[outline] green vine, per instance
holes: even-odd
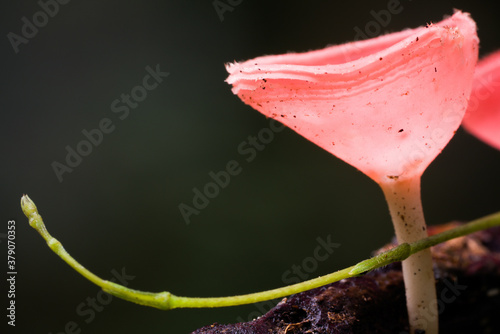
[[[204,308],[233,306],[254,303],[283,297],[322,286],[348,278],[358,276],[364,273],[389,264],[395,262],[401,261],[420,251],[457,237],[464,236],[485,229],[500,225],[500,212],[477,219],[471,222],[410,244],[404,243],[372,258],[360,262],[352,266],[327,275],[281,288],[243,295],[223,297],[211,297],[205,298],[176,296],[168,292],[151,293],[130,289],[116,283],[101,279],[77,262],[64,248],[61,243],[50,235],[34,203],[28,196],[24,195],[21,199],[21,206],[24,213],[27,217],[31,226],[40,233],[52,250],[75,270],[93,283],[102,288],[105,292],[131,302],[164,310],[168,310],[176,308]]]

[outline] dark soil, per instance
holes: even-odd
[[[266,314],[250,322],[225,325],[215,324],[196,330],[193,334],[210,334],[229,333],[240,334],[353,333],[389,333],[408,334],[408,325],[402,276],[400,263],[395,263],[371,272],[363,276],[345,280],[285,298]],[[456,333],[500,333],[500,228],[494,228],[447,242],[432,248],[437,289],[440,334]],[[432,229],[436,232],[451,226],[447,225]],[[378,251],[382,251],[393,245],[389,245]],[[436,315],[428,314],[429,318]]]

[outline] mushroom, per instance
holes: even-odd
[[[244,102],[268,117],[278,120],[304,137],[360,170],[380,185],[387,201],[399,244],[415,242],[427,236],[420,194],[420,179],[426,168],[443,149],[459,127],[467,106],[478,52],[478,41],[475,22],[468,15],[457,10],[454,15],[438,23],[390,34],[367,40],[349,43],[309,52],[260,57],[240,63],[227,64],[226,69],[230,74],[226,81],[232,85],[232,91]],[[423,250],[402,261],[411,333],[422,329],[428,334],[438,332],[437,304],[432,261],[430,250]]]
[[[499,150],[500,150],[500,50],[480,60],[476,67],[470,99],[469,105],[465,116],[463,120],[463,125],[466,130],[478,138]]]

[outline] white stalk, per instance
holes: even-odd
[[[410,256],[402,262],[402,268],[406,293],[406,297],[411,333],[418,333],[418,329],[426,334],[438,334],[438,320],[437,301],[432,259],[430,249],[426,249]],[[420,183],[420,176],[410,179],[389,179],[384,183],[380,183],[388,204],[398,243],[412,243],[428,236],[421,202]]]

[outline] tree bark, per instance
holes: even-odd
[[[364,276],[345,280],[285,298],[265,315],[251,322],[225,325],[215,324],[196,330],[193,334],[220,334],[224,333],[245,334],[346,333],[388,333],[407,334],[409,330],[405,299],[403,279],[400,263],[395,263],[368,273]],[[437,305],[440,333],[500,333],[500,228],[493,228],[446,242],[432,248],[438,301]],[[449,228],[452,224],[430,228],[430,234]],[[395,245],[390,244],[376,252],[380,252]],[[436,314],[428,314],[429,319]]]

